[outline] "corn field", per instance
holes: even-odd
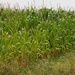
[[[8,8],[4,9],[3,7],[0,7],[0,57],[4,62],[9,61],[9,62],[16,59],[19,61],[24,60],[33,61],[37,60],[41,58],[44,58],[50,55],[54,55],[52,54],[56,51],[58,52],[55,54],[61,54],[65,52],[70,51],[73,49],[75,49],[75,11],[67,11],[60,8],[57,10],[55,10],[51,8],[50,9],[44,8],[37,10],[36,8],[30,7],[32,8],[20,9],[12,9]]]

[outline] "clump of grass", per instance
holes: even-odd
[[[35,74],[40,75],[61,75],[59,74],[64,75],[74,75],[75,73],[75,58],[74,54],[75,56],[75,51],[71,51],[73,52],[67,52],[64,54],[63,54],[60,56],[56,58],[52,58],[52,56],[47,59],[43,59],[39,60],[36,62],[29,63],[28,65],[23,66],[19,65],[17,61],[16,60],[9,63],[5,63],[1,64],[0,71],[1,75],[3,74],[6,75],[6,74],[10,75],[14,74],[14,75],[18,74],[16,75],[23,75],[21,74],[26,75],[37,75]]]

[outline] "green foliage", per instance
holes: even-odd
[[[41,58],[46,57],[49,53],[49,56],[51,52],[54,52],[58,47],[60,51],[58,52],[62,52],[72,50],[70,49],[75,48],[74,45],[75,47],[75,12],[73,11],[68,11],[62,10],[60,7],[57,11],[52,9],[51,7],[51,9],[43,8],[38,10],[34,8],[28,9],[30,8],[19,10],[21,9],[14,9],[14,10],[9,8],[3,9],[5,8],[0,8],[0,55],[1,55],[3,59],[15,59],[15,57],[17,57],[20,53],[24,53],[23,54],[24,59],[27,59],[31,61]]]

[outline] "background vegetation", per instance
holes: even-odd
[[[32,74],[30,70],[28,70],[28,73],[24,73],[26,72],[25,71],[30,68],[28,68],[28,66],[32,67],[30,64],[31,63],[33,63],[34,64],[39,62],[39,59],[41,63],[46,60],[47,60],[48,64],[46,63],[43,64],[46,65],[50,65],[49,62],[50,62],[49,59],[51,59],[53,61],[60,57],[62,54],[70,52],[75,52],[74,50],[75,48],[75,11],[67,11],[60,8],[57,10],[50,9],[44,8],[37,10],[36,8],[30,7],[32,8],[20,9],[15,9],[17,8],[12,9],[8,8],[4,9],[3,7],[0,7],[0,57],[2,62],[0,62],[1,66],[2,65],[0,70],[1,74],[2,75],[10,75],[13,73],[13,75],[24,75],[30,73],[30,75],[34,75],[37,73],[37,74],[38,75],[46,75],[45,73],[43,74],[40,70],[40,74],[38,74],[38,72],[34,71],[35,72],[34,74],[32,70]],[[56,75],[55,71],[56,73],[57,71],[57,75],[60,75],[57,70],[56,70],[54,66],[53,69],[50,73],[49,70],[50,68],[51,70],[51,67],[46,71],[48,75]],[[63,75],[67,75],[66,72],[67,74],[70,70],[66,71],[63,71],[61,74],[61,71],[60,70],[61,75],[63,72],[65,74]],[[58,67],[61,63],[57,63],[56,68],[57,66],[58,68],[58,71],[60,67]],[[13,66],[17,66],[17,68],[15,72]],[[65,64],[64,64],[62,65],[61,65],[61,69],[62,69]],[[75,74],[75,72],[73,72],[72,75]],[[42,69],[44,67],[43,65]],[[33,69],[35,67],[31,68]],[[65,68],[68,69],[68,68],[69,67]],[[66,65],[68,66],[67,63]],[[75,65],[74,63],[73,65]],[[39,68],[41,68],[40,66]],[[6,66],[7,65],[9,66]]]

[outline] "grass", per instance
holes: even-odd
[[[1,61],[0,71],[0,75],[61,75],[59,74],[64,75],[75,75],[75,51],[71,51],[73,52],[66,52],[65,54],[61,54],[61,56],[57,56],[57,54],[55,57],[51,56],[50,55],[48,59],[42,59],[32,63],[29,63],[27,66],[27,64],[24,66],[18,65],[16,60],[13,61],[9,63],[4,63]]]
[[[39,75],[75,75],[75,71],[74,73],[75,67],[75,55],[74,57],[75,51],[75,11],[67,11],[60,8],[57,10],[50,9],[44,8],[37,10],[38,9],[31,7],[32,8],[21,9],[23,10],[19,9],[13,8],[15,9],[10,9],[10,7],[5,9],[2,7],[0,7],[0,75],[36,75],[34,74]]]

